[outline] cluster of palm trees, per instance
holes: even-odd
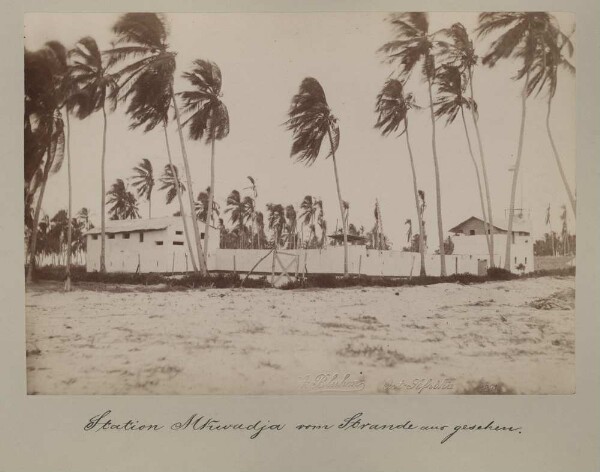
[[[66,210],[59,210],[52,218],[48,215],[42,215],[38,224],[38,239],[36,247],[36,262],[45,261],[53,265],[65,265],[68,255],[68,248],[70,248],[70,256],[76,260],[79,264],[83,264],[83,256],[85,252],[86,242],[85,232],[92,227],[89,218],[89,213],[87,208],[81,208],[74,219],[72,217],[71,226],[71,230],[72,244],[68,245],[67,241],[68,239],[69,224]],[[31,227],[26,229],[31,232]]]
[[[250,176],[247,196],[234,189],[227,198],[226,210],[234,229],[226,230],[215,197],[216,143],[229,135],[229,114],[222,97],[222,70],[212,61],[197,59],[182,76],[190,87],[177,93],[174,88],[176,53],[169,46],[165,17],[154,13],[128,13],[120,16],[112,28],[114,39],[109,50],[101,51],[93,37],[83,37],[70,51],[54,40],[37,51],[25,51],[25,191],[26,219],[30,219],[28,278],[33,272],[36,261],[41,206],[48,177],[59,170],[66,156],[68,173],[67,246],[72,246],[70,116],[81,120],[102,112],[102,149],[100,155],[101,196],[100,271],[105,271],[105,218],[107,211],[112,218],[134,218],[140,216],[136,198],[123,180],[118,179],[107,192],[105,174],[108,114],[122,105],[130,119],[129,128],[151,132],[159,125],[164,131],[166,160],[161,178],[155,178],[151,162],[145,158],[135,169],[131,181],[139,197],[148,201],[148,216],[152,214],[151,198],[155,184],[165,191],[167,203],[177,200],[194,271],[206,274],[209,225],[219,223],[222,247],[266,248],[265,215],[258,210],[256,181]],[[574,214],[577,204],[565,177],[550,126],[552,101],[558,87],[558,68],[575,71],[568,59],[574,53],[570,36],[562,32],[554,16],[545,12],[503,12],[481,13],[475,33],[479,38],[498,33],[480,62],[470,35],[460,22],[438,31],[430,31],[428,15],[422,12],[394,13],[388,17],[395,36],[378,51],[395,68],[376,98],[376,128],[384,135],[404,135],[411,170],[418,227],[418,248],[421,255],[421,274],[425,275],[425,194],[419,188],[409,134],[409,117],[427,107],[431,121],[431,143],[436,192],[437,233],[442,275],[446,275],[440,167],[436,135],[436,121],[443,118],[448,126],[459,116],[474,171],[491,263],[494,259],[494,227],[491,195],[473,81],[478,65],[494,67],[499,60],[512,59],[519,63],[514,80],[523,80],[521,123],[511,189],[508,234],[512,232],[516,186],[522,158],[527,99],[544,91],[547,103],[546,132]],[[343,199],[338,169],[339,125],[318,79],[306,77],[291,100],[286,127],[292,134],[291,157],[310,166],[320,157],[323,140],[327,141],[326,159],[331,157],[339,206],[344,255],[344,275],[348,275],[349,203]],[[321,199],[306,195],[297,214],[293,205],[267,204],[267,223],[273,234],[272,245],[290,247],[325,247],[327,227]],[[210,186],[195,199],[183,129],[191,140],[203,141],[210,146]],[[406,82],[417,70],[428,92],[428,104],[419,107]],[[183,169],[183,177],[175,165],[168,137],[169,117],[175,120]],[[384,247],[380,208],[376,205],[373,247]],[[65,290],[70,288],[71,251],[67,251]],[[507,237],[505,264],[509,270],[511,243]],[[206,226],[203,248],[198,221],[203,220]],[[316,236],[317,225],[322,235],[319,241]]]
[[[442,214],[442,204],[436,135],[436,119],[444,118],[448,126],[460,115],[468,149],[476,178],[487,243],[492,267],[494,263],[494,228],[490,190],[483,142],[478,123],[479,111],[475,99],[473,81],[475,70],[479,62],[473,42],[464,26],[458,22],[441,31],[430,32],[427,13],[419,12],[391,14],[389,20],[395,34],[394,39],[383,45],[380,50],[390,64],[397,66],[397,77],[388,79],[377,98],[376,111],[378,115],[376,126],[384,136],[393,133],[404,134],[411,167],[415,202],[419,223],[421,262],[421,275],[425,275],[423,214],[424,198],[420,197],[409,135],[409,116],[421,108],[415,104],[414,95],[405,90],[407,79],[419,65],[421,77],[426,84],[429,97],[428,107],[431,120],[431,139],[436,188],[436,202],[439,251],[441,263],[441,276],[446,275]],[[562,32],[554,16],[545,12],[493,12],[480,14],[476,34],[481,37],[500,32],[481,61],[484,66],[494,67],[499,60],[510,58],[520,63],[514,79],[523,80],[521,125],[512,183],[507,233],[512,234],[517,179],[522,157],[527,98],[544,91],[547,95],[546,129],[556,162],[574,213],[576,209],[573,195],[566,179],[550,127],[551,104],[557,88],[559,66],[574,73],[575,69],[567,59],[573,55],[573,45],[568,35]],[[465,113],[470,115],[477,142],[479,166],[475,155]],[[505,269],[510,270],[511,238],[507,238],[505,261]]]
[[[100,157],[101,181],[101,232],[100,271],[105,273],[105,223],[107,194],[113,215],[135,217],[137,210],[131,202],[123,207],[118,203],[131,197],[123,181],[118,181],[107,193],[105,174],[108,113],[120,105],[125,107],[132,129],[140,127],[147,133],[159,126],[163,128],[168,161],[173,179],[177,179],[177,172],[174,166],[167,132],[171,109],[175,118],[188,193],[189,213],[195,212],[194,196],[184,133],[185,127],[191,140],[202,140],[211,145],[211,183],[208,199],[210,208],[214,197],[215,142],[226,137],[229,132],[229,118],[227,109],[221,98],[222,77],[219,67],[213,62],[201,59],[195,60],[190,70],[183,73],[191,89],[177,93],[174,89],[174,77],[176,69],[176,52],[169,48],[165,17],[154,13],[128,13],[121,16],[112,27],[114,38],[110,50],[101,51],[93,37],[83,37],[70,51],[57,41],[50,42],[38,51],[25,51],[25,202],[27,207],[35,206],[32,217],[32,229],[28,244],[29,258],[28,277],[30,281],[35,267],[38,224],[46,184],[50,174],[59,171],[66,151],[69,191],[68,216],[68,245],[71,246],[71,158],[69,146],[69,117],[84,119],[98,112],[103,112],[102,149]],[[198,219],[191,218],[195,245],[192,246],[180,185],[174,185],[194,270],[206,274],[206,242],[203,250]],[[65,290],[70,290],[70,251],[67,251]],[[143,192],[150,196],[153,188],[144,188]]]

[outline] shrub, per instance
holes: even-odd
[[[496,267],[488,268],[487,275],[487,280],[510,280],[518,277],[518,276],[505,269]]]

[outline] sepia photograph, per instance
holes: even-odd
[[[202,13],[27,13],[24,18],[24,238],[26,375],[28,395],[404,395],[570,395],[576,393],[575,314],[577,188],[576,183],[576,19],[573,13],[544,11],[408,12]]]

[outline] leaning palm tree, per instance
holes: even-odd
[[[323,138],[327,135],[329,142],[329,152],[326,157],[332,156],[340,213],[343,222],[344,216],[343,201],[337,167],[336,156],[340,140],[340,133],[337,119],[333,114],[327,102],[324,90],[321,85],[316,79],[309,77],[303,80],[299,88],[299,92],[293,97],[289,113],[289,119],[286,123],[288,130],[293,131],[293,142],[291,152],[291,157],[295,157],[297,161],[303,162],[307,165],[312,165],[319,155]],[[343,230],[344,254],[344,277],[348,277],[348,250],[347,229],[344,225]]]
[[[72,79],[75,85],[79,90],[75,105],[75,113],[78,118],[83,119],[95,112],[102,110],[103,122],[103,131],[101,161],[101,239],[100,262],[100,272],[106,272],[105,257],[105,242],[106,238],[105,229],[106,186],[105,175],[106,146],[107,136],[107,114],[106,105],[109,100],[113,111],[116,106],[117,77],[108,71],[109,65],[103,56],[95,40],[89,36],[80,39],[71,53],[73,62],[72,69]]]
[[[520,60],[521,65],[514,79],[518,80],[525,79],[521,93],[521,120],[517,152],[512,179],[504,268],[510,271],[511,263],[511,250],[516,191],[521,161],[525,129],[526,107],[532,67],[544,44],[556,29],[556,21],[551,14],[544,12],[488,12],[479,14],[478,36],[483,37],[499,31],[505,32],[493,41],[488,52],[483,58],[482,63],[493,68],[500,59],[513,58]]]
[[[113,32],[118,36],[113,48],[108,52],[113,64],[127,59],[128,63],[118,72],[121,78],[120,89],[126,91],[131,88],[135,88],[136,83],[144,82],[137,90],[143,90],[151,85],[161,97],[168,97],[174,109],[187,184],[190,212],[194,213],[194,207],[192,182],[179,109],[173,88],[176,52],[170,51],[167,43],[168,33],[164,16],[156,13],[126,13],[120,17],[113,27]],[[194,234],[200,271],[204,275],[208,274],[197,218],[192,218]],[[161,117],[164,127],[166,136],[166,121]],[[185,214],[181,210],[181,215],[185,222]],[[143,99],[139,102],[143,106]]]
[[[135,196],[130,192],[122,179],[117,179],[112,185],[110,189],[107,193],[107,205],[112,205],[108,212],[112,220],[133,219],[140,218]]]
[[[132,179],[132,184],[136,189],[139,197],[144,197],[148,202],[148,217],[151,218],[151,201],[152,193],[155,183],[152,164],[149,159],[145,158],[134,168],[133,167],[134,175]]]
[[[31,223],[31,234],[29,240],[29,263],[26,281],[31,282],[36,265],[37,241],[42,203],[49,174],[59,170],[62,164],[65,144],[64,125],[61,111],[64,101],[64,89],[62,83],[64,71],[63,64],[56,52],[57,43],[35,52],[25,51],[25,177],[28,182],[26,200],[32,201],[37,192],[37,199]]]
[[[436,74],[436,80],[438,84],[438,95],[435,104],[436,108],[435,113],[436,118],[446,117],[446,125],[452,124],[460,112],[465,134],[469,154],[474,168],[478,189],[482,218],[484,225],[484,230],[488,228],[488,217],[484,200],[484,194],[479,169],[473,151],[470,137],[465,117],[464,109],[477,111],[477,103],[470,98],[465,96],[466,84],[463,73],[457,66],[444,64]],[[494,256],[493,249],[488,231],[484,231],[491,265],[493,264]]]
[[[425,250],[422,212],[420,208],[420,198],[418,192],[417,178],[413,155],[409,137],[408,116],[408,112],[412,109],[417,108],[414,102],[414,98],[411,93],[405,94],[403,85],[398,79],[390,79],[386,83],[377,97],[376,110],[378,117],[375,127],[379,129],[384,136],[400,131],[399,135],[405,135],[412,176],[414,197],[416,206],[419,229],[420,276],[426,275],[425,262]]]
[[[446,270],[444,244],[444,234],[442,216],[441,191],[440,175],[438,161],[433,94],[432,90],[436,71],[434,51],[436,44],[433,34],[429,34],[429,23],[427,13],[421,12],[393,13],[389,19],[396,33],[396,38],[382,46],[379,50],[387,55],[389,63],[399,63],[399,71],[401,78],[407,79],[418,64],[422,64],[422,77],[428,84],[430,117],[432,126],[432,149],[435,175],[438,233],[438,237],[441,272],[441,276],[446,276]]]
[[[198,59],[194,61],[192,70],[183,74],[183,77],[189,81],[194,89],[180,93],[183,103],[183,111],[191,114],[182,125],[188,125],[190,139],[200,140],[204,138],[206,143],[211,143],[211,172],[210,189],[207,208],[211,208],[214,200],[215,174],[215,141],[224,139],[230,132],[228,109],[221,99],[222,76],[220,69],[214,62]],[[204,258],[208,258],[208,250],[210,218],[205,220]]]
[[[470,38],[464,26],[460,23],[455,23],[449,28],[441,31],[452,41],[448,43],[444,43],[443,54],[449,64],[457,66],[462,72],[467,74],[467,82],[469,87],[470,95],[469,97],[472,103],[476,103],[474,96],[473,75],[474,69],[477,64],[479,59],[475,52],[473,42]],[[487,228],[484,221],[485,233],[489,235],[490,267],[495,267],[494,255],[494,228],[491,193],[489,183],[483,144],[479,127],[479,115],[477,107],[470,107],[472,121],[475,129],[485,190],[488,217]]]
[[[562,52],[566,45],[569,58],[573,55],[574,49],[573,45],[569,37],[563,34],[559,29],[555,28],[552,33],[544,36],[544,42],[539,47],[543,49],[536,56],[535,62],[532,67],[531,79],[529,84],[528,95],[537,89],[536,96],[546,88],[547,98],[546,129],[556,163],[572,208],[573,214],[576,215],[576,201],[566,178],[558,151],[552,135],[550,124],[550,119],[552,103],[558,84],[558,73],[559,67],[574,75],[576,69]]]

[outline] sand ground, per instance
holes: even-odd
[[[575,392],[575,277],[547,277],[472,285],[442,284],[420,287],[320,289],[286,291],[277,289],[219,289],[168,291],[163,287],[79,285],[70,293],[61,293],[59,284],[49,282],[33,285],[26,290],[27,389],[29,394],[233,394],[350,392],[355,393],[426,394],[480,393],[567,394]]]

